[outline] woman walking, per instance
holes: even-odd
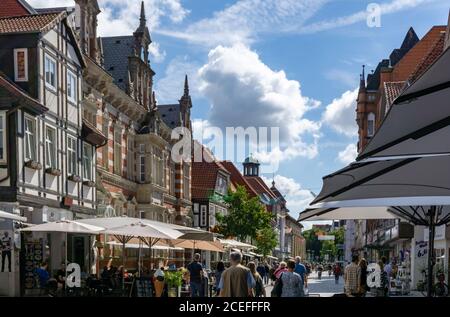
[[[219,295],[220,291],[219,285],[221,278],[222,274],[225,270],[225,266],[223,262],[221,261],[220,260],[217,264],[215,275],[215,285],[217,297]]]
[[[281,297],[303,297],[303,288],[302,279],[300,275],[294,272],[295,268],[295,262],[290,259],[287,263],[287,270],[281,273],[280,277],[282,284],[282,290]]]
[[[255,284],[255,288],[253,289],[253,293],[254,297],[265,297],[265,290],[262,278],[260,274],[256,271],[256,264],[253,262],[249,262],[248,264],[248,268],[249,268],[252,275],[256,283]]]

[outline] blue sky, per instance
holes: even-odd
[[[450,1],[438,0],[385,0],[376,2],[381,6],[381,27],[369,28],[366,22],[367,5],[375,1],[355,0],[145,0],[147,19],[153,40],[151,64],[156,72],[155,89],[159,103],[175,102],[182,95],[184,73],[190,76],[194,107],[193,114],[197,135],[202,122],[204,128],[212,126],[224,127],[233,122],[235,126],[280,126],[280,152],[262,155],[261,160],[277,158],[280,163],[276,176],[277,185],[285,193],[291,213],[295,218],[311,199],[310,190],[317,193],[321,190],[322,176],[341,168],[355,157],[356,128],[354,107],[361,65],[366,64],[370,72],[382,58],[387,58],[392,50],[399,47],[408,29],[412,26],[420,38],[434,25],[447,24]],[[130,34],[138,26],[139,0],[98,0],[102,11],[99,17],[99,34],[105,36]],[[29,0],[34,6],[73,5],[72,0]],[[272,175],[266,173],[265,178],[271,181]]]

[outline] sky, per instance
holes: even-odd
[[[420,39],[434,25],[447,25],[450,0],[385,0],[379,1],[351,0],[145,0],[146,16],[153,42],[151,46],[151,66],[155,70],[154,87],[159,104],[176,102],[183,93],[184,76],[188,73],[193,104],[192,115],[195,137],[211,147],[217,157],[233,160],[240,169],[243,157],[251,153],[263,163],[264,169],[263,179],[270,184],[274,179],[279,190],[285,195],[291,215],[295,218],[321,190],[322,177],[351,163],[356,155],[357,128],[355,120],[356,97],[362,65],[370,71],[394,49],[400,46],[409,28],[413,26]],[[140,0],[98,0],[101,10],[98,23],[99,36],[131,35],[139,23]],[[261,141],[258,149],[248,148],[239,155],[228,157],[231,150],[239,154],[238,146],[231,145],[232,137],[225,137],[223,149],[211,142],[218,130],[225,131],[226,127],[278,128],[278,133],[268,135],[279,136],[277,144]],[[27,0],[34,7],[73,6],[74,0]],[[308,229],[312,223],[304,222]]]

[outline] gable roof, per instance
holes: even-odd
[[[446,32],[441,32],[440,37],[433,47],[431,48],[429,52],[422,60],[418,65],[415,71],[413,72],[408,80],[409,83],[412,83],[418,79],[438,58],[443,52],[444,50],[445,41],[446,37]]]
[[[412,27],[410,27],[410,28],[405,36],[405,37],[401,46],[399,49],[394,49],[391,54],[390,57],[390,62],[391,66],[395,66],[406,54],[412,48],[419,42],[419,39],[416,33]]]
[[[132,55],[134,44],[134,36],[117,36],[115,37],[101,37],[101,43],[103,48],[104,58],[104,67],[107,72],[111,74],[114,79],[114,83],[120,88],[125,91],[126,91],[128,80],[128,57]]]
[[[6,91],[11,96],[15,97],[19,100],[27,105],[29,110],[35,113],[41,113],[45,112],[49,109],[43,105],[37,100],[33,98],[25,91],[8,78],[8,77],[0,71],[0,90]]]
[[[260,195],[265,194],[270,199],[277,199],[276,195],[275,195],[265,183],[259,176],[244,176],[245,178],[250,184],[257,192]]]
[[[235,185],[240,185],[245,187],[250,197],[258,197],[258,193],[250,184],[234,164],[230,161],[222,161],[221,163],[227,170],[230,174],[230,178],[231,182]]]
[[[217,161],[209,150],[198,142],[194,140],[194,144],[196,151],[201,150],[203,155],[201,162],[197,162],[193,159],[192,166],[192,170],[191,193],[192,199],[208,199],[209,195],[215,190],[217,181],[218,174],[221,173],[228,175],[230,174],[226,168],[220,163],[222,162]]]
[[[40,33],[45,32],[51,29],[55,24],[59,22],[66,17],[66,12],[53,12],[51,13],[47,13],[31,15],[28,15],[13,17],[0,18],[0,34],[28,33]]]
[[[1,0],[2,2],[1,6],[0,7],[0,17],[5,17],[20,16],[30,14],[35,14],[37,13],[26,1],[22,0]]]
[[[384,92],[387,106],[389,107],[393,104],[395,100],[401,93],[405,88],[406,82],[402,81],[400,82],[384,82]]]

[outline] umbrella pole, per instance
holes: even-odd
[[[68,255],[68,234],[66,231],[65,236],[65,275],[64,292],[66,296],[67,294],[67,273]]]
[[[125,237],[123,237],[122,244],[123,249],[122,250],[123,254],[122,255],[122,286],[123,296],[125,293],[125,283],[124,285],[125,279],[124,275],[125,269]]]
[[[142,242],[140,238],[139,241],[139,247],[138,262],[138,277],[142,276],[141,275],[141,244]]]
[[[431,206],[429,212],[429,242],[428,265],[428,280],[427,297],[431,297],[433,295],[432,292],[434,278],[433,278],[434,256],[434,248],[435,228],[436,224],[435,223],[436,206]]]

